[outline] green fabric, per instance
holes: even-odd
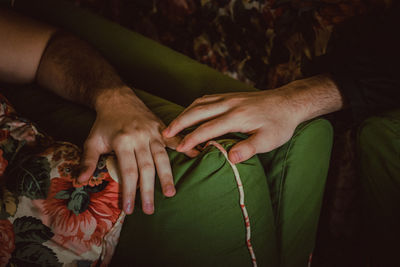
[[[112,62],[124,77],[136,87],[185,106],[190,104],[194,98],[204,95],[205,90],[211,93],[220,93],[228,91],[254,91],[255,89],[216,71],[141,35],[127,29],[82,9],[77,8],[69,2],[48,0],[15,0],[15,9],[29,14],[70,31],[91,43],[106,57]]]
[[[281,266],[306,266],[310,254],[314,249],[316,233],[326,180],[332,144],[333,132],[331,124],[323,119],[317,119],[299,125],[290,141],[281,147],[271,152],[258,155],[265,168],[265,172],[268,180],[274,212],[280,254]]]
[[[258,155],[264,167],[267,178],[260,183],[261,187],[267,180],[270,190],[264,192],[265,196],[270,196],[271,207],[266,210],[270,217],[267,227],[272,231],[265,236],[277,235],[277,243],[272,242],[268,245],[278,244],[277,248],[267,249],[265,253],[269,255],[271,251],[279,250],[282,266],[305,266],[309,255],[312,251],[315,241],[315,237],[330,154],[332,131],[331,125],[325,120],[317,119],[300,125],[296,130],[292,139],[283,146],[271,152]],[[41,129],[58,139],[72,141],[78,144],[82,144],[90,129],[95,117],[95,113],[84,107],[70,103],[54,95],[34,86],[27,86],[18,88],[1,85],[4,93],[13,104],[20,114],[38,123]],[[167,122],[182,111],[182,107],[140,91],[136,92],[158,116]],[[197,159],[191,161],[182,155],[180,160],[174,153],[170,151],[174,172],[186,172],[184,165],[198,165]],[[210,171],[207,164],[203,164],[199,169],[206,172]],[[201,186],[217,189],[204,182]],[[272,230],[271,222],[275,225],[276,230]],[[186,197],[185,189],[180,191]],[[192,234],[185,231],[186,235],[192,236]]]
[[[264,245],[265,250],[261,257],[263,263],[277,264],[273,255],[278,251],[282,266],[305,266],[315,243],[315,236],[332,144],[332,128],[326,120],[319,119],[305,123],[297,128],[294,137],[286,144],[270,153],[259,155],[264,167],[270,192],[263,181],[255,191],[264,190],[264,198],[270,198],[271,207],[266,209],[263,216],[270,216],[268,223],[264,226],[266,231],[264,236],[256,236],[260,243],[273,240],[272,236],[277,236],[279,240]],[[127,29],[61,1],[49,0],[16,0],[15,8],[35,15],[54,24],[62,26],[92,43],[123,73],[125,79],[137,87],[174,101],[186,106],[197,97],[206,94],[240,91],[250,91],[255,89],[236,81]],[[78,144],[83,144],[96,115],[83,107],[69,104],[65,101],[45,93],[40,90],[26,88],[20,91],[8,90],[7,96],[21,114],[35,121],[51,135],[58,139],[71,141]],[[182,107],[144,92],[136,91],[147,105],[161,118],[167,123],[182,111]],[[184,231],[178,233],[193,242],[204,234],[214,233],[214,227],[209,227],[200,233]],[[206,165],[195,160],[180,162],[185,166],[202,164],[201,171],[206,174],[215,167],[214,162]],[[202,190],[221,194],[223,188],[213,188],[211,179],[198,183]],[[181,225],[185,219],[177,217],[170,221],[166,214],[184,203],[178,203],[170,209],[166,209],[165,218],[156,217],[169,222],[169,228],[174,224]],[[172,161],[174,172],[185,172],[184,167]],[[200,211],[204,220],[197,222],[197,226],[210,224],[204,214],[205,209]],[[186,187],[181,192],[182,198],[190,198],[190,193],[185,193]],[[208,252],[201,256],[206,260],[210,254],[210,262],[215,258]],[[225,245],[229,243],[217,243],[209,240],[210,246]],[[190,218],[194,211],[187,209],[185,217]],[[258,165],[244,170],[245,173],[255,167],[258,178]],[[226,204],[231,196],[220,196]],[[225,223],[228,230],[232,227],[230,219]],[[190,249],[188,254],[198,260],[197,256]],[[133,238],[120,241],[127,246],[126,242],[131,242]],[[204,251],[208,248],[203,243],[199,249]],[[130,250],[141,249],[136,245],[132,245]],[[138,220],[152,220],[144,216]],[[206,202],[207,209],[214,206]],[[261,199],[258,192],[254,199]],[[171,157],[175,157],[173,152],[169,152]],[[151,242],[141,238],[141,242]],[[157,238],[154,232],[152,241]],[[153,242],[152,250],[157,249]],[[132,232],[140,229],[128,229]],[[193,190],[188,184],[188,191]],[[135,216],[141,216],[139,211]],[[256,161],[256,157],[249,162]],[[271,226],[275,224],[276,230]]]
[[[359,164],[364,198],[363,203],[365,230],[365,242],[370,250],[371,266],[394,266],[398,264],[400,260],[398,253],[399,252],[400,224],[400,117],[400,110],[396,110],[379,116],[375,116],[368,119],[364,122],[360,128],[358,142],[358,153],[360,161]]]
[[[157,179],[155,198],[156,213],[152,216],[144,215],[140,210],[140,199],[137,199],[137,211],[126,219],[114,260],[114,266],[126,266],[128,262],[140,266],[251,266],[251,259],[246,245],[244,220],[239,204],[239,194],[232,170],[225,158],[216,148],[209,147],[198,157],[191,159],[180,153],[168,150],[178,195],[172,198],[164,197]],[[51,134],[58,134],[62,140],[80,139],[84,140],[95,117],[95,113],[85,108],[68,102],[35,86],[27,86],[20,88],[1,85],[3,94],[12,102],[20,114],[38,122],[40,128],[45,124],[45,130]],[[246,203],[252,225],[252,241],[260,266],[278,266],[278,258],[275,226],[267,180],[262,166],[257,157],[238,165],[246,195]],[[143,92],[138,93],[149,107],[167,122],[183,108]],[[223,143],[227,149],[234,142],[230,140]],[[76,130],[80,134],[76,138]],[[29,102],[25,101],[29,96]]]
[[[177,192],[173,198],[167,198],[163,196],[159,185],[156,186],[155,201],[156,211],[151,217],[138,210],[132,215],[127,217],[122,232],[120,242],[113,259],[113,266],[253,266],[245,241],[245,229],[243,217],[239,204],[239,195],[232,169],[220,151],[213,147],[209,147],[198,157],[192,159],[174,151],[169,151]],[[252,234],[252,243],[260,266],[278,266],[275,233],[272,210],[268,187],[263,169],[257,157],[238,165],[245,193],[245,201],[250,218]],[[233,141],[225,141],[225,147],[230,145]]]

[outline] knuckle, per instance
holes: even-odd
[[[165,156],[166,154],[166,153],[165,149],[157,149],[153,151],[152,150],[153,157],[157,158],[161,158]]]
[[[136,131],[135,132],[135,137],[142,141],[149,138],[149,133],[150,135],[149,131],[148,131],[145,129],[142,128]]]
[[[201,133],[202,134],[199,130],[197,133],[190,136],[187,136],[184,141],[185,145],[192,146],[194,145],[192,144],[197,144],[199,143],[201,138],[200,137]]]
[[[174,120],[170,125],[171,128],[179,128],[181,125],[181,120],[182,119],[178,118]]]
[[[142,185],[141,193],[142,195],[151,196],[154,194],[154,190],[152,189],[144,189]]]
[[[153,164],[149,162],[143,162],[140,166],[140,173],[143,174],[149,174],[154,173],[154,164]]]
[[[160,121],[156,120],[153,120],[149,122],[149,127],[152,129],[154,129],[158,130],[163,127],[163,125]]]
[[[130,175],[128,176],[133,177],[137,176],[137,169],[135,167],[129,166],[131,167],[125,167],[121,169],[121,172],[126,175]]]
[[[129,134],[122,130],[118,132],[113,141],[113,144],[117,146],[125,146],[128,142],[129,144],[130,139],[131,139]]]
[[[247,146],[248,152],[251,154],[255,154],[257,150],[255,146],[251,143],[248,143]]]
[[[165,172],[164,173],[160,173],[159,175],[161,183],[166,184],[173,180],[173,177],[171,173]]]
[[[83,146],[85,150],[89,149],[93,147],[96,147],[96,143],[97,143],[95,139],[96,138],[91,137],[85,140],[87,141],[84,142],[84,146]]]

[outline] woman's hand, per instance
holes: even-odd
[[[154,195],[155,169],[158,173],[164,196],[171,197],[175,195],[175,189],[169,159],[165,147],[176,148],[180,140],[180,137],[163,138],[160,131],[166,127],[145,105],[141,100],[135,96],[129,87],[124,90],[114,90],[106,92],[97,98],[95,108],[97,112],[96,120],[84,145],[84,155],[81,162],[83,169],[78,181],[83,183],[89,179],[95,170],[100,155],[114,151],[117,157],[119,169],[122,177],[123,208],[128,215],[133,212],[137,184],[140,188],[143,210],[147,214],[152,214],[154,210]],[[193,151],[188,150],[188,155],[193,155]]]

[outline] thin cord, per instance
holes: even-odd
[[[210,141],[204,146],[206,147],[210,145],[212,145],[219,149],[225,157],[231,166],[234,173],[239,192],[239,196],[240,196],[239,202],[245,222],[246,232],[246,244],[248,248],[252,261],[254,267],[257,267],[257,262],[255,253],[251,243],[251,231],[250,222],[247,210],[245,204],[244,200],[245,196],[243,188],[243,185],[237,168],[236,165],[231,162],[228,157],[227,151],[220,144],[215,141]]]

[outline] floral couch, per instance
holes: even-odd
[[[100,265],[109,262],[118,239],[124,217],[123,213],[118,205],[120,196],[118,175],[108,171],[107,166],[112,165],[113,158],[109,156],[102,157],[93,176],[86,184],[79,184],[76,180],[79,169],[80,149],[70,143],[56,142],[51,138],[39,132],[33,124],[24,118],[18,116],[13,108],[4,97],[0,95],[0,192],[1,196],[0,201],[0,266],[59,266],[70,265],[81,266]]]

